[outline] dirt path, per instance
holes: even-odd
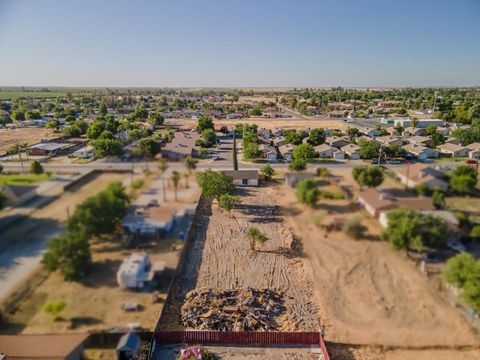
[[[11,244],[0,253],[0,301],[6,297],[21,281],[29,277],[39,265],[47,240],[62,231],[61,223],[67,219],[67,207],[71,214],[77,205],[87,198],[105,189],[107,185],[114,181],[120,181],[125,178],[125,174],[106,173],[100,175],[76,191],[66,192],[53,202],[46,206],[31,213],[28,218],[12,225],[0,234],[2,241]]]
[[[321,322],[326,328],[326,339],[330,341],[359,344],[376,344],[398,346],[431,346],[438,345],[447,346],[476,344],[477,340],[468,325],[449,304],[445,303],[430,286],[424,277],[399,254],[392,251],[387,243],[376,241],[356,241],[346,237],[342,232],[330,233],[326,238],[320,228],[307,220],[312,211],[298,206],[292,189],[282,185],[278,190],[276,198],[280,200],[286,216],[286,222],[304,246],[304,252],[308,258],[316,297],[319,301]],[[352,212],[346,200],[332,202],[322,201],[321,207],[325,210],[331,209],[352,216],[360,216],[368,226],[371,233],[376,231],[374,221],[368,218],[366,214],[360,211]]]

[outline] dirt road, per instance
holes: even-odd
[[[67,219],[67,209],[72,213],[77,205],[87,198],[103,190],[113,181],[120,181],[125,178],[125,174],[106,173],[100,175],[79,189],[65,193],[52,203],[31,213],[29,217],[12,225],[0,234],[1,241],[12,245],[4,249],[0,255],[0,302],[24,279],[28,278],[38,267],[48,239],[62,231],[61,223]]]

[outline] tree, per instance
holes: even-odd
[[[431,136],[437,133],[437,126],[435,125],[428,125],[430,126],[426,127],[425,132],[426,130],[426,135]]]
[[[163,125],[164,121],[164,117],[162,114],[158,113],[154,113],[150,115],[148,119],[148,122],[154,126],[159,126]]]
[[[4,167],[1,163],[0,165],[0,175],[3,171],[4,169]]]
[[[432,133],[429,143],[429,145],[431,148],[435,148],[440,145],[445,143],[445,138],[443,134],[438,133],[434,133],[433,135]]]
[[[12,122],[12,119],[9,113],[8,112],[4,112],[0,111],[0,125],[4,125],[3,126]]]
[[[358,137],[360,134],[360,132],[358,128],[348,128],[346,132],[347,132],[347,136],[348,134],[351,138]]]
[[[128,205],[130,200],[122,184],[118,182],[114,182],[107,187],[107,189],[92,197],[85,200],[82,204],[78,205],[67,224],[68,230],[74,232],[82,232],[88,237],[94,235],[96,236],[104,234],[112,233],[117,227],[126,214]]]
[[[89,139],[96,139],[100,137],[100,136],[106,128],[105,123],[103,122],[98,121],[94,121],[94,122],[90,124],[87,130],[86,134]]]
[[[252,251],[256,251],[257,244],[263,245],[268,239],[268,237],[258,229],[254,227],[249,227],[246,234],[247,238],[248,239],[250,244],[250,248]]]
[[[49,120],[48,120],[46,124],[45,123],[45,128],[50,129],[59,129],[61,125],[59,121],[57,119],[53,118]]]
[[[8,197],[1,191],[0,192],[0,210],[4,208],[7,205],[8,201]]]
[[[407,153],[405,149],[401,146],[397,144],[394,144],[390,145],[385,148],[385,152],[388,156],[396,158],[401,158],[405,157]]]
[[[78,137],[82,135],[82,131],[81,130],[76,124],[71,124],[73,125],[68,126],[63,129],[63,135],[67,137]]]
[[[365,186],[370,187],[376,187],[382,184],[384,180],[384,173],[381,167],[375,166],[356,166],[352,171],[352,175],[354,179],[359,185],[361,189]]]
[[[140,140],[139,139],[138,146],[139,144],[139,149],[141,153],[144,157],[152,158],[161,151],[161,143],[157,139],[151,138],[144,138]]]
[[[317,146],[324,143],[326,139],[325,131],[323,129],[319,128],[314,128],[316,129],[312,129],[309,135],[309,137],[307,141],[308,143],[309,144],[313,146]]]
[[[441,209],[445,208],[446,205],[445,200],[445,194],[442,192],[437,190],[433,192],[432,197],[432,202],[436,209]]]
[[[316,175],[320,177],[328,177],[330,174],[329,170],[327,168],[323,167],[318,167],[316,170]]]
[[[185,158],[184,162],[185,166],[188,170],[189,174],[191,174],[193,170],[195,170],[197,166],[198,161],[192,157],[190,156],[189,156]]]
[[[360,144],[359,154],[362,159],[374,159],[378,158],[380,151],[381,146],[378,142],[374,141],[361,141]]]
[[[263,115],[262,114],[262,112],[261,108],[257,107],[255,108],[254,108],[249,111],[249,115],[254,117],[259,116]]]
[[[429,215],[425,215],[413,209],[401,208],[387,212],[388,225],[384,233],[384,237],[390,241],[395,250],[406,249],[406,250],[415,249],[421,250],[427,247],[434,247],[444,245],[449,235],[449,229],[447,224],[443,219]]]
[[[108,113],[107,105],[106,104],[104,100],[101,100],[99,103],[99,107],[98,109],[100,114],[104,114],[104,115]]]
[[[42,165],[41,165],[39,161],[35,160],[34,160],[31,164],[30,172],[33,174],[40,175],[38,174],[43,174],[44,170]]]
[[[302,159],[294,159],[289,163],[288,168],[289,170],[294,171],[302,171],[306,169],[307,165],[306,161]]]
[[[180,181],[181,177],[180,173],[177,171],[175,170],[172,172],[171,179],[172,180],[174,187],[175,201],[178,201],[177,197],[177,193],[178,185]]]
[[[444,279],[447,283],[451,284],[459,288],[463,288],[469,280],[471,280],[477,276],[480,276],[480,265],[471,254],[467,253],[460,253],[453,257],[448,260],[446,268],[443,270],[442,275]]]
[[[270,164],[266,164],[261,168],[261,172],[265,177],[265,178],[269,180],[274,176],[275,172],[275,171],[271,165]]]
[[[294,130],[288,130],[284,132],[285,138],[285,142],[288,144],[299,145],[302,143],[303,139],[302,135],[296,131]]]
[[[96,158],[109,157],[119,156],[122,154],[123,148],[122,144],[119,140],[107,139],[99,139],[91,142],[91,144],[94,148],[94,154]]]
[[[479,238],[480,236],[480,225],[474,225],[470,231],[469,236],[475,240]]]
[[[219,206],[223,209],[229,212],[240,202],[240,198],[238,196],[234,196],[226,193],[220,196],[218,200],[219,202]]]
[[[243,145],[243,154],[245,159],[248,160],[256,159],[258,157],[259,153],[259,147],[257,142],[245,142],[244,140]]]
[[[23,111],[19,110],[13,110],[11,116],[12,119],[17,122],[24,121],[25,119],[25,115]]]
[[[204,140],[204,141],[207,145],[208,148],[216,142],[216,135],[214,130],[212,129],[206,129],[202,131],[202,136]]]
[[[312,179],[305,179],[300,181],[299,181],[296,187],[296,196],[298,201],[303,204],[306,204],[312,207],[316,204],[318,200],[320,195],[320,191],[318,189],[316,181]]]
[[[217,199],[223,194],[231,194],[235,191],[235,187],[233,183],[233,178],[225,175],[223,172],[219,172],[209,169],[202,172],[197,173],[197,181],[202,189],[202,193],[206,198],[213,199]]]
[[[450,179],[450,188],[454,191],[460,193],[469,193],[473,191],[477,183],[477,177],[475,168],[471,166],[466,165],[460,166],[456,168],[453,174]]]
[[[233,157],[233,169],[234,171],[238,171],[238,161],[237,156],[236,139],[236,131],[234,131],[233,138],[232,159]]]
[[[306,161],[310,161],[312,159],[316,156],[316,154],[315,150],[312,145],[308,144],[300,144],[294,148],[292,153],[293,159],[298,159]]]
[[[355,239],[359,239],[364,237],[365,232],[367,231],[367,227],[362,224],[359,218],[351,218],[346,222],[342,228],[342,231],[348,235]]]
[[[68,231],[53,238],[48,242],[47,251],[44,255],[42,262],[45,268],[50,271],[58,271],[64,276],[65,280],[70,281],[77,280],[85,275],[91,263],[91,255],[89,243],[87,238],[83,232],[70,232]]]
[[[166,194],[165,183],[165,179],[163,175],[168,168],[169,167],[168,162],[166,158],[160,158],[158,162],[158,168],[161,174],[162,183],[163,199],[165,202],[166,200]]]
[[[210,117],[202,115],[202,117],[201,115],[197,121],[197,125],[196,128],[198,132],[203,134],[203,131],[207,129],[211,129],[214,130],[214,125],[212,120]]]

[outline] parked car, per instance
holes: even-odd
[[[404,163],[401,160],[397,159],[390,159],[392,160],[388,160],[387,163],[388,164],[395,165]]]
[[[470,164],[477,164],[477,160],[471,159],[469,159],[465,161],[467,162],[465,163]]]
[[[459,252],[466,252],[467,249],[466,248],[463,244],[456,240],[448,240],[447,243],[447,247],[454,251]]]

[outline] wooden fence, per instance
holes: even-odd
[[[221,344],[244,345],[259,345],[263,346],[274,345],[319,345],[324,355],[324,360],[329,360],[329,356],[327,350],[320,332],[233,332],[188,330],[186,331],[159,331],[157,330],[154,335],[156,344],[173,344],[177,343],[196,344]]]

